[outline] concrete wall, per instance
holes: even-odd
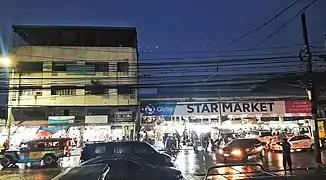
[[[85,91],[82,87],[86,84],[90,84],[90,80],[95,77],[100,78],[100,83],[109,85],[137,84],[137,53],[135,48],[117,47],[60,47],[23,46],[13,48],[13,53],[15,56],[15,62],[31,62],[40,61],[44,62],[42,73],[33,73],[23,74],[16,72],[12,73],[14,77],[11,78],[11,88],[21,86],[42,86],[42,89],[27,89],[23,91],[33,91],[25,93],[11,92],[8,104],[13,107],[28,106],[110,106],[133,105],[138,105],[137,90],[136,90],[135,94],[127,95],[118,95],[116,88],[109,89],[108,93],[103,95],[85,95]],[[98,72],[94,75],[68,75],[64,72],[52,73],[52,62],[78,61],[80,63],[96,61],[97,62],[101,61],[110,63],[110,72],[105,74]],[[81,86],[81,88],[76,90],[76,96],[67,96],[51,95],[51,85],[55,85],[76,85]],[[127,74],[117,72],[117,62],[129,62],[129,71]]]

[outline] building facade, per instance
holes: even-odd
[[[15,45],[12,51],[14,57],[13,60],[15,65],[12,69],[10,81],[10,88],[8,102],[8,120],[14,124],[31,125],[109,125],[119,129],[127,136],[134,134],[138,119],[138,107],[139,102],[137,84],[138,86],[138,65],[137,34],[135,28],[111,28],[89,27],[48,27],[14,26],[15,38]]]

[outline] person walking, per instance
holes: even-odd
[[[282,147],[283,153],[283,165],[285,173],[286,176],[287,172],[287,167],[286,165],[290,166],[289,167],[290,174],[292,175],[292,167],[291,150],[291,145],[288,141],[287,138],[283,138],[281,143],[280,141],[279,145],[283,146]]]

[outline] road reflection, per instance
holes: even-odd
[[[204,174],[209,167],[213,165],[225,165],[220,157],[214,153],[210,152],[200,151],[196,152],[190,149],[180,151],[178,154],[175,161],[175,164],[180,171],[185,174],[196,175],[201,174],[202,176],[198,179],[202,179]],[[41,169],[21,170],[0,171],[0,179],[22,179],[45,180],[50,179],[59,173],[61,169]],[[262,159],[258,157],[250,157],[247,163],[257,163],[262,164],[266,171],[280,170],[284,169],[283,168],[282,160],[283,161],[282,153],[275,153],[269,152],[266,157]],[[302,152],[292,153],[293,168],[303,168],[312,167],[315,165],[314,160],[314,153],[307,151],[309,152]],[[236,167],[232,168],[229,167],[217,168],[216,173],[222,174],[230,179],[238,179],[242,177],[239,171],[244,172],[248,175],[250,175],[257,170],[256,168],[244,167]],[[59,163],[61,167],[69,167],[74,166],[79,164],[79,156],[71,156],[73,157],[65,158]],[[221,178],[221,176],[214,175],[210,178],[216,180]],[[226,165],[227,164],[239,163],[239,161],[227,161]],[[326,157],[326,151],[323,151],[323,157]]]

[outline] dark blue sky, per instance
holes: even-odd
[[[160,57],[183,56],[185,51],[213,51],[217,49],[239,49],[250,48],[273,31],[285,21],[311,0],[304,0],[261,31],[232,45],[226,45],[227,42],[249,30],[256,27],[274,15],[295,0],[230,0],[226,1],[216,0],[207,0],[203,1],[195,0],[179,0],[175,1],[167,0],[157,0],[153,1],[143,0],[139,1],[131,0],[98,0],[94,1],[84,0],[58,0],[54,1],[34,0],[11,0],[9,1],[3,1],[0,7],[1,13],[0,19],[2,35],[8,45],[10,41],[9,32],[11,24],[87,25],[114,26],[134,26],[138,27],[140,52],[146,51],[149,47],[152,51],[161,53],[154,53],[150,56]],[[307,11],[309,27],[310,38],[312,42],[321,41],[326,30],[326,4],[325,0],[319,0],[318,5],[313,6]],[[285,28],[276,36],[267,41],[263,46],[279,45],[286,44],[297,44],[302,42],[300,26],[300,21],[296,20]],[[150,53],[142,53],[143,57]]]
[[[142,0],[138,1],[132,0],[98,0],[94,1],[86,0],[58,0],[54,1],[36,0],[11,0],[2,2],[0,9],[0,26],[6,47],[10,47],[10,32],[12,24],[60,25],[131,26],[137,26],[141,62],[153,61],[162,62],[164,58],[182,57],[215,56],[214,51],[221,50],[247,49],[253,47],[303,8],[310,0],[303,0],[290,9],[280,17],[259,31],[229,46],[227,42],[262,24],[295,0],[180,0],[175,1],[167,0]],[[307,10],[308,25],[310,40],[314,45],[323,45],[323,36],[326,31],[326,0],[321,0]],[[261,47],[302,44],[302,34],[299,16],[279,32],[264,43]],[[266,50],[268,54],[286,52],[297,53],[300,47],[292,47],[294,48]],[[234,53],[219,53],[219,55],[234,55]],[[215,66],[207,73],[214,74]],[[245,71],[234,68],[233,71]],[[186,72],[180,75],[187,75]],[[258,53],[253,50],[253,54]],[[152,59],[147,61],[144,59]]]

